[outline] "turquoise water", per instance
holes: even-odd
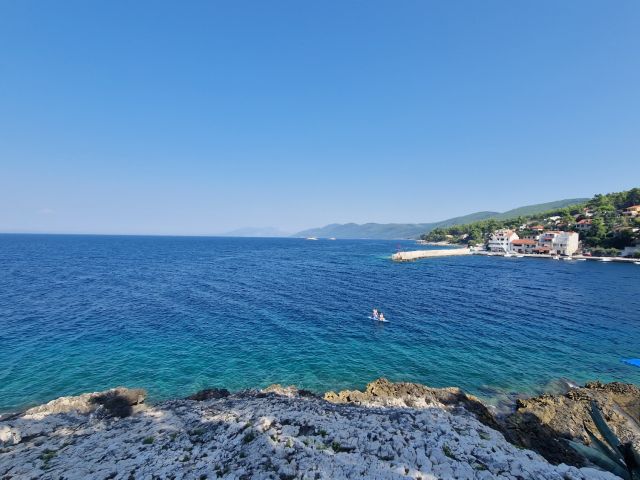
[[[12,410],[61,396],[121,385],[147,387],[153,400],[184,395],[211,385],[233,389],[264,386],[273,383],[293,384],[318,391],[359,387],[380,376],[438,386],[458,385],[474,393],[523,391],[533,393],[559,377],[579,382],[596,379],[640,383],[640,368],[621,363],[623,357],[640,357],[640,266],[630,265],[471,256],[442,258],[398,264],[388,259],[398,246],[413,248],[412,242],[275,239],[0,235],[0,411]],[[391,323],[379,324],[366,318],[374,304],[383,310]]]

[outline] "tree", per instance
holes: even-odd
[[[601,241],[606,237],[607,231],[606,227],[602,219],[597,217],[592,220],[591,236],[592,236]]]

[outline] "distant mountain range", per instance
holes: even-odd
[[[354,223],[340,224],[331,224],[323,227],[310,229],[295,233],[294,237],[307,237],[353,239],[413,239],[436,228],[469,223],[492,218],[501,220],[539,213],[587,201],[587,198],[574,198],[520,207],[502,213],[498,212],[484,211],[431,223],[399,224],[384,224],[374,223],[358,224]]]

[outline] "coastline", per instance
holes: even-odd
[[[566,261],[574,261],[578,260],[581,261],[604,262],[629,263],[634,264],[640,261],[638,259],[622,257],[599,257],[578,255],[574,255],[570,257],[558,257]],[[555,259],[556,256],[547,254],[517,254],[517,256],[511,253],[511,258],[515,257],[517,258],[521,256],[525,258]],[[473,253],[474,255],[497,256],[504,257],[505,253],[492,252],[478,251]]]
[[[553,409],[573,408],[561,415],[577,425],[584,419],[578,413],[583,402],[594,396],[601,401],[640,402],[640,388],[623,384],[597,384],[575,389],[564,395],[546,396],[520,401],[516,413],[505,417],[495,417],[481,401],[455,388],[434,388],[412,383],[392,383],[380,378],[362,391],[327,392],[324,397],[291,387],[274,385],[261,390],[248,390],[232,393],[222,389],[207,389],[184,399],[171,400],[152,405],[144,404],[144,391],[123,388],[100,393],[61,398],[0,421],[0,478],[60,478],[144,478],[151,476],[189,478],[390,478],[451,478],[596,479],[613,479],[618,477],[584,465],[572,457],[545,459],[562,444],[552,445],[551,451],[531,451],[558,439],[539,436],[553,426],[559,438],[566,435],[557,424],[539,425],[525,423],[538,409],[555,403]]]
[[[507,255],[504,253],[473,250],[465,247],[453,248],[431,250],[420,250],[400,251],[391,255],[392,260],[401,262],[410,261],[426,258],[433,258],[450,256],[471,255],[478,255],[494,257],[523,258],[551,259],[567,261],[585,261],[600,262],[604,263],[608,262],[638,264],[640,259],[636,258],[618,257],[599,257],[579,255],[565,256],[561,256],[546,254],[519,254],[511,253]],[[445,246],[441,243],[424,243],[421,245],[440,246]],[[456,244],[447,244],[447,246],[454,247]]]

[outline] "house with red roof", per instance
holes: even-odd
[[[518,239],[511,242],[511,250],[516,253],[527,254],[534,253],[534,250],[537,246],[537,242],[532,239]]]
[[[623,215],[635,217],[640,215],[640,205],[635,205],[627,208],[623,211]]]
[[[575,228],[580,231],[587,231],[591,229],[593,222],[591,219],[582,219],[575,224]]]

